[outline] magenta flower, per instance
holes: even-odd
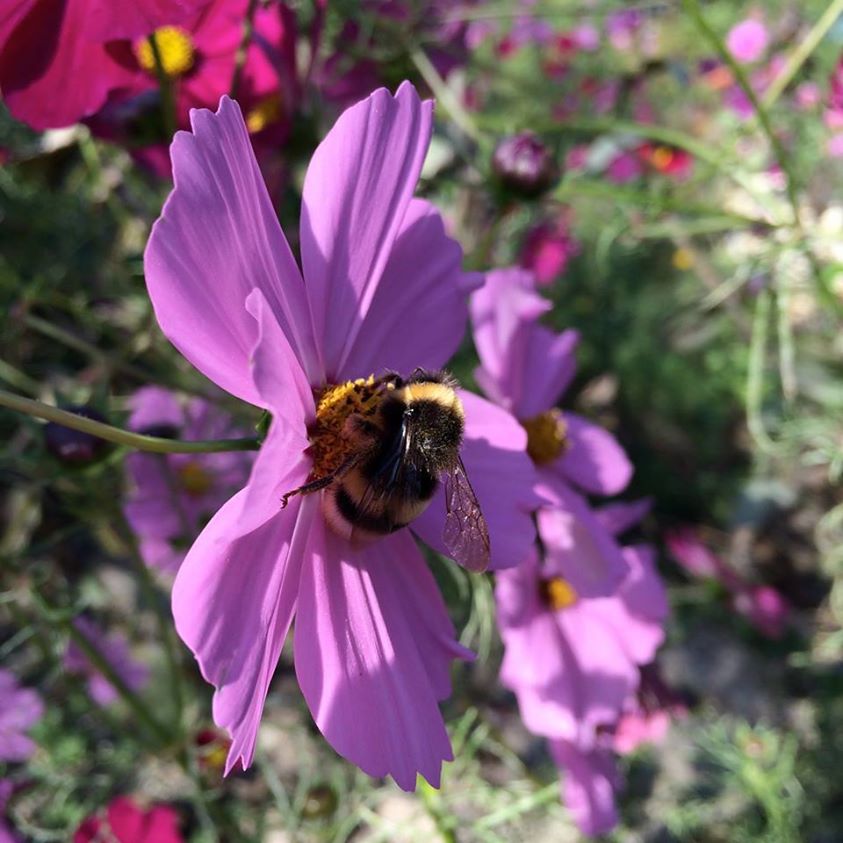
[[[73,843],[99,843],[99,841],[114,841],[114,843],[183,843],[184,839],[179,829],[179,821],[177,811],[166,805],[154,805],[146,810],[129,797],[120,795],[111,801],[104,812],[100,812],[85,819],[73,835]]]
[[[139,549],[147,565],[173,574],[177,571],[189,546],[212,516],[232,494],[246,482],[253,457],[241,451],[199,455],[134,453],[125,459],[131,486],[124,508],[126,518],[139,540]],[[158,387],[144,387],[131,397],[132,412],[128,424],[132,430],[190,440],[232,438],[244,433],[236,428],[228,414],[207,401],[195,398],[186,403],[180,402],[173,393]]]
[[[345,112],[314,153],[304,183],[300,238],[302,270],[298,267],[270,205],[237,104],[224,97],[217,113],[193,111],[193,134],[178,133],[171,148],[176,186],[152,232],[144,261],[148,286],[160,327],[182,353],[221,388],[272,413],[273,421],[245,488],[222,506],[188,553],[174,584],[173,608],[177,630],[197,658],[204,677],[215,686],[213,719],[233,737],[226,770],[251,763],[264,699],[295,613],[294,655],[297,678],[316,723],[333,747],[372,776],[392,775],[402,788],[413,789],[417,772],[435,784],[451,750],[437,702],[450,692],[449,663],[469,655],[457,642],[438,590],[409,529],[359,547],[329,528],[321,512],[321,494],[296,495],[283,510],[281,496],[307,481],[319,448],[330,451],[329,434],[342,438],[344,397],[354,402],[370,373],[440,367],[459,346],[467,318],[467,295],[482,279],[461,272],[461,249],[445,235],[442,219],[430,204],[412,197],[430,139],[433,109],[405,82],[394,97],[382,89]],[[466,440],[460,453],[490,528],[493,567],[518,562],[532,542],[533,470],[524,452],[527,436],[509,415],[474,395],[460,393],[466,414]],[[445,507],[441,488],[426,511],[411,524],[411,529],[435,549],[443,549]]]
[[[532,273],[538,285],[548,285],[554,282],[565,270],[571,258],[580,252],[579,244],[572,234],[565,215],[560,215],[552,222],[540,223],[529,230],[525,238],[520,259],[521,265]]]
[[[74,625],[105,658],[117,674],[131,690],[136,691],[145,685],[149,677],[149,672],[147,667],[132,657],[127,639],[118,632],[112,631],[107,635],[89,619],[81,616],[73,620]],[[68,672],[86,676],[88,692],[93,700],[99,705],[104,707],[113,703],[118,697],[118,693],[106,677],[100,673],[78,646],[71,640],[64,654],[63,666]]]
[[[0,843],[19,843],[20,839],[15,833],[13,829],[7,825],[5,821],[6,813],[6,807],[14,792],[14,782],[10,779],[0,778]]]
[[[551,303],[536,293],[533,275],[518,268],[488,272],[485,286],[473,295],[471,305],[475,344],[482,364],[474,375],[488,397],[517,417],[528,433],[528,452],[536,465],[540,494],[555,505],[541,510],[538,516],[550,554],[577,591],[584,596],[608,595],[624,576],[627,568],[618,545],[590,510],[583,494],[608,495],[620,492],[630,480],[632,468],[624,452],[610,434],[580,416],[554,407],[575,374],[574,350],[579,337],[573,330],[557,334],[538,323],[538,317],[550,309]]]
[[[16,0],[0,17],[0,89],[13,116],[39,130],[70,125],[100,110],[110,92],[138,90],[139,76],[129,39],[147,34],[160,25],[180,23],[209,0],[139,0],[129,3],[116,3],[109,0]]]
[[[790,606],[785,597],[772,587],[753,584],[738,574],[720,557],[711,551],[702,541],[695,530],[689,526],[669,531],[665,536],[665,542],[669,551],[680,565],[694,577],[714,580],[722,584],[731,595],[731,605],[735,611],[743,616],[762,634],[771,638],[778,638],[782,636],[789,622]]]
[[[607,745],[608,739],[601,737],[597,745],[585,751],[569,741],[551,740],[549,744],[551,755],[562,774],[562,798],[575,823],[584,835],[595,836],[607,833],[618,824],[618,816],[615,797],[622,784],[613,753]]]
[[[736,61],[743,63],[751,63],[759,60],[765,52],[768,42],[768,35],[766,27],[759,21],[751,18],[742,21],[734,26],[727,35],[726,44],[730,52]]]
[[[35,751],[35,744],[26,733],[43,715],[43,702],[35,690],[22,687],[13,672],[0,668],[0,762],[18,762],[27,760]]]

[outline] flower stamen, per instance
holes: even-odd
[[[565,578],[557,577],[540,581],[540,592],[543,602],[554,611],[559,611],[575,605],[579,598],[577,592]]]
[[[275,94],[261,100],[249,111],[245,117],[247,128],[250,134],[255,134],[262,131],[269,126],[280,121],[283,114],[283,107],[280,95]]]
[[[153,36],[159,53],[163,71],[166,76],[174,78],[184,75],[193,67],[195,60],[195,50],[190,34],[178,26],[165,26],[156,30],[150,38],[146,38],[136,43],[134,50],[139,64],[145,70],[152,73],[156,71],[156,63],[151,41]]]
[[[197,462],[191,461],[185,463],[177,469],[179,484],[185,493],[192,497],[200,497],[208,492],[211,488],[213,484],[213,478],[209,472]]]
[[[535,464],[542,465],[552,462],[564,454],[568,447],[567,428],[562,412],[558,409],[554,408],[521,422],[528,435],[527,452]]]

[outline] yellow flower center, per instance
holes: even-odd
[[[135,46],[135,53],[140,66],[147,71],[152,73],[156,72],[156,62],[152,42],[153,37],[159,54],[162,68],[165,75],[171,78],[178,77],[188,72],[193,66],[195,58],[194,46],[190,36],[185,30],[175,26],[165,26],[156,30],[151,36],[140,41]]]
[[[253,134],[260,132],[268,126],[279,121],[283,113],[282,103],[280,95],[275,94],[262,100],[252,109],[246,114],[246,124],[249,132]]]
[[[675,269],[682,271],[686,271],[692,268],[695,262],[692,252],[686,248],[680,247],[673,252],[672,259],[672,264]]]
[[[674,156],[674,152],[669,147],[663,146],[658,146],[651,152],[650,161],[654,168],[661,171],[667,169],[673,160]]]
[[[541,594],[544,601],[552,610],[557,611],[571,607],[578,601],[578,597],[577,593],[570,583],[561,577],[558,577],[541,581]]]
[[[562,412],[555,408],[528,419],[520,422],[528,434],[527,452],[536,465],[543,465],[554,461],[568,449],[567,429]]]
[[[190,461],[179,467],[177,471],[180,486],[182,490],[192,497],[199,497],[207,493],[213,485],[213,478],[211,474],[197,462]]]
[[[318,397],[315,422],[309,432],[310,445],[309,452],[314,462],[310,479],[315,480],[333,473],[354,453],[356,446],[353,437],[349,436],[346,423],[351,415],[373,416],[376,412],[384,391],[393,387],[371,377],[326,386]]]

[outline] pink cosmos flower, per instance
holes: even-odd
[[[643,173],[643,166],[638,156],[633,151],[622,151],[613,158],[607,167],[606,174],[607,178],[614,184],[626,184],[641,177]]]
[[[183,843],[184,839],[179,829],[179,817],[174,809],[165,805],[155,805],[145,810],[129,797],[120,795],[111,801],[104,812],[100,812],[85,819],[73,835],[73,843],[99,843],[99,841],[114,841],[114,843]]]
[[[790,606],[785,597],[772,587],[750,583],[733,570],[722,558],[715,554],[703,543],[694,529],[689,526],[668,531],[664,538],[669,551],[680,565],[695,577],[717,580],[731,593],[731,606],[742,615],[762,634],[771,638],[778,638],[782,636],[789,622]]]
[[[26,733],[43,716],[43,702],[35,690],[22,687],[18,682],[17,677],[10,671],[0,668],[0,762],[18,762],[27,760],[35,751],[35,744]]]
[[[431,136],[432,108],[405,82],[394,97],[382,88],[344,113],[314,153],[304,183],[300,236],[302,269],[297,265],[269,203],[237,104],[224,97],[217,112],[193,111],[193,134],[178,133],[172,147],[175,188],[154,228],[145,255],[146,280],[160,326],[177,348],[203,373],[233,395],[270,411],[273,421],[246,486],[219,510],[188,553],[174,584],[173,608],[177,631],[196,655],[204,677],[215,686],[213,720],[233,737],[227,767],[251,764],[262,710],[283,643],[295,614],[294,656],[298,681],[317,725],[335,749],[372,776],[392,775],[402,788],[412,789],[418,772],[434,784],[451,752],[437,702],[450,693],[449,661],[470,655],[457,642],[438,589],[408,528],[360,548],[332,531],[321,514],[320,494],[296,495],[283,510],[281,496],[305,482],[314,466],[308,433],[317,419],[332,431],[328,406],[359,388],[352,381],[388,369],[401,372],[440,367],[459,346],[467,318],[467,295],[482,279],[461,273],[461,249],[446,236],[440,216],[431,205],[412,196]],[[489,526],[493,567],[517,563],[535,538],[530,513],[537,503],[524,432],[506,412],[463,392],[467,434],[461,455]],[[413,531],[437,550],[443,550],[444,499],[440,488],[428,509],[410,525]]]
[[[551,756],[562,774],[562,797],[565,805],[583,835],[596,836],[607,833],[617,825],[619,817],[615,801],[615,797],[622,784],[614,756],[605,737],[601,737],[594,748],[583,750],[571,742],[560,740],[549,740]]]
[[[105,658],[117,674],[131,690],[138,690],[145,685],[149,677],[149,669],[132,657],[127,639],[118,632],[112,631],[107,635],[89,619],[81,616],[72,621],[78,630],[91,642]],[[118,697],[118,692],[106,678],[95,668],[77,645],[71,641],[66,649],[63,662],[65,668],[68,672],[80,674],[87,678],[88,693],[97,704],[104,707],[113,703]]]
[[[488,272],[485,286],[472,295],[471,309],[475,343],[481,364],[475,373],[478,384],[490,399],[512,413],[528,431],[528,452],[536,465],[539,493],[554,506],[540,509],[539,522],[547,549],[579,594],[590,596],[607,595],[623,579],[627,568],[618,545],[589,508],[583,494],[608,495],[619,493],[629,481],[633,469],[622,449],[609,433],[578,415],[557,409],[555,404],[572,380],[575,372],[574,352],[579,336],[570,330],[557,334],[538,323],[538,318],[551,308],[551,303],[536,293],[534,276],[522,269],[507,269]]]
[[[139,549],[147,565],[175,574],[183,560],[187,549],[210,518],[232,494],[246,482],[253,459],[252,455],[239,452],[200,455],[135,453],[126,458],[126,464],[131,486],[124,508],[126,518],[139,540]],[[140,389],[131,398],[132,413],[127,424],[131,430],[175,437],[188,440],[229,438],[244,434],[234,426],[229,415],[209,402],[197,397],[184,404],[170,391],[152,386]]]
[[[14,784],[12,780],[8,779],[0,778],[0,843],[20,843],[20,839],[11,827],[5,823],[6,807],[14,792]]]
[[[553,222],[540,223],[529,230],[525,238],[520,259],[521,265],[533,273],[537,284],[542,285],[549,285],[563,274],[571,258],[580,252],[579,242],[572,235],[566,214],[559,214]]]
[[[132,52],[130,39],[144,35],[165,24],[178,24],[210,0],[139,0],[129,3],[116,3],[111,0],[12,0],[0,14],[0,89],[12,115],[38,130],[70,125],[100,109],[110,93],[121,89],[136,90],[139,81],[137,65]]]
[[[766,49],[768,42],[768,35],[767,30],[763,23],[755,19],[750,18],[740,22],[733,27],[727,35],[726,44],[736,61],[743,63],[751,63],[760,59]]]

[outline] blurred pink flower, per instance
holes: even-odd
[[[730,568],[723,559],[707,548],[693,527],[682,527],[666,532],[665,542],[669,551],[677,562],[695,577],[717,580],[731,593],[731,602],[734,609],[743,616],[764,635],[771,638],[778,638],[783,634],[789,621],[790,609],[788,601],[776,590],[769,586],[761,586],[750,583]]]
[[[618,824],[618,814],[614,799],[622,784],[613,753],[602,739],[594,748],[584,750],[569,742],[560,740],[551,740],[549,744],[551,755],[562,774],[562,795],[563,801],[579,829],[586,836],[597,836],[608,833]]]
[[[5,821],[6,815],[6,807],[14,791],[14,782],[10,779],[4,778],[0,778],[0,843],[20,843],[21,839]]]
[[[520,260],[522,266],[532,272],[538,285],[549,285],[564,273],[570,258],[578,254],[580,250],[579,243],[572,235],[565,215],[559,214],[553,222],[546,222],[536,225],[527,232],[522,249]]]
[[[154,805],[146,811],[128,796],[118,796],[111,801],[104,812],[100,812],[85,819],[73,835],[73,843],[99,843],[104,840],[113,843],[183,843],[184,839],[179,829],[179,817],[174,809],[165,805]]]
[[[124,505],[126,518],[139,540],[139,549],[147,565],[172,573],[177,571],[189,546],[212,516],[247,480],[253,458],[252,454],[231,451],[215,454],[168,454],[134,453],[125,460],[131,486]],[[237,429],[228,413],[202,399],[196,398],[181,403],[173,392],[150,385],[139,390],[130,398],[131,414],[127,425],[134,431],[191,440],[231,438],[246,435]]]
[[[432,107],[406,82],[393,97],[383,88],[345,112],[315,151],[305,177],[300,232],[301,272],[280,228],[261,179],[238,106],[224,97],[216,114],[202,110],[192,112],[193,133],[178,133],[172,146],[175,186],[153,231],[145,254],[146,281],[160,327],[187,359],[224,390],[271,413],[273,420],[246,486],[218,511],[188,553],[174,584],[173,609],[177,631],[196,656],[205,679],[215,685],[213,719],[233,737],[227,767],[251,764],[264,702],[285,639],[295,613],[294,655],[298,681],[317,725],[335,750],[373,776],[392,775],[401,788],[413,789],[418,773],[438,784],[442,761],[453,757],[437,702],[450,694],[449,662],[470,656],[457,642],[442,597],[408,528],[361,547],[334,532],[323,518],[318,494],[296,496],[281,510],[281,495],[305,482],[313,468],[308,432],[317,417],[316,401],[373,373],[441,367],[459,346],[465,330],[468,294],[483,279],[461,272],[461,248],[446,236],[440,214],[426,201],[412,198],[432,131]],[[507,413],[463,391],[467,430],[461,456],[490,528],[493,567],[517,563],[533,542],[534,472],[524,450],[527,435]],[[410,528],[436,550],[443,550],[444,500],[441,488]]]
[[[760,21],[750,18],[735,25],[727,35],[726,44],[735,60],[742,63],[751,63],[759,60],[763,55],[768,44],[768,35],[766,27]]]
[[[837,158],[843,157],[843,133],[832,136],[828,141],[826,146],[829,156]]]
[[[15,676],[11,671],[0,668],[0,762],[18,762],[27,760],[35,751],[36,745],[26,733],[43,715],[43,703],[38,693],[33,689],[22,687]]]
[[[137,91],[142,82],[129,39],[148,34],[156,27],[180,23],[210,0],[139,0],[118,4],[109,0],[16,0],[0,18],[0,89],[12,115],[38,130],[68,126],[100,110],[110,93],[118,91]]]
[[[128,642],[122,634],[116,631],[105,633],[89,619],[79,616],[73,622],[75,627],[104,657],[115,672],[131,690],[137,691],[147,683],[149,676],[149,669],[131,655]],[[64,669],[71,673],[80,674],[87,678],[87,688],[92,699],[100,706],[108,706],[118,698],[118,692],[109,681],[89,660],[79,647],[71,640],[68,644],[63,661]]]
[[[614,48],[621,51],[625,51],[633,48],[636,34],[643,24],[643,17],[640,11],[633,9],[615,11],[606,17],[605,26],[607,37]]]
[[[523,722],[531,732],[545,737],[570,741],[583,748],[593,747],[598,729],[612,727],[639,683],[638,667],[651,661],[664,638],[663,623],[667,613],[666,593],[655,568],[653,550],[646,545],[623,548],[629,572],[614,596],[593,598],[581,596],[549,553],[542,562],[534,552],[520,566],[497,573],[495,594],[498,611],[498,624],[504,644],[501,682],[516,693]],[[544,542],[545,536],[540,519],[539,532]]]
[[[641,161],[660,174],[665,175],[677,181],[683,181],[690,177],[693,171],[694,163],[693,156],[684,149],[664,145],[654,144],[648,142],[640,145],[636,151]]]
[[[626,184],[642,176],[643,172],[643,167],[639,158],[634,151],[622,151],[615,156],[609,164],[606,170],[606,175],[609,181],[616,184]]]
[[[528,452],[536,463],[539,493],[554,506],[539,516],[563,574],[581,595],[595,596],[608,594],[625,576],[626,566],[619,547],[591,510],[583,495],[609,495],[618,493],[628,484],[633,468],[612,434],[580,416],[554,407],[574,377],[577,333],[570,330],[558,334],[539,324],[538,319],[551,308],[551,302],[537,294],[533,274],[519,268],[489,271],[484,287],[473,294],[471,304],[474,338],[481,365],[475,372],[478,384],[489,398],[512,413],[528,431]]]

